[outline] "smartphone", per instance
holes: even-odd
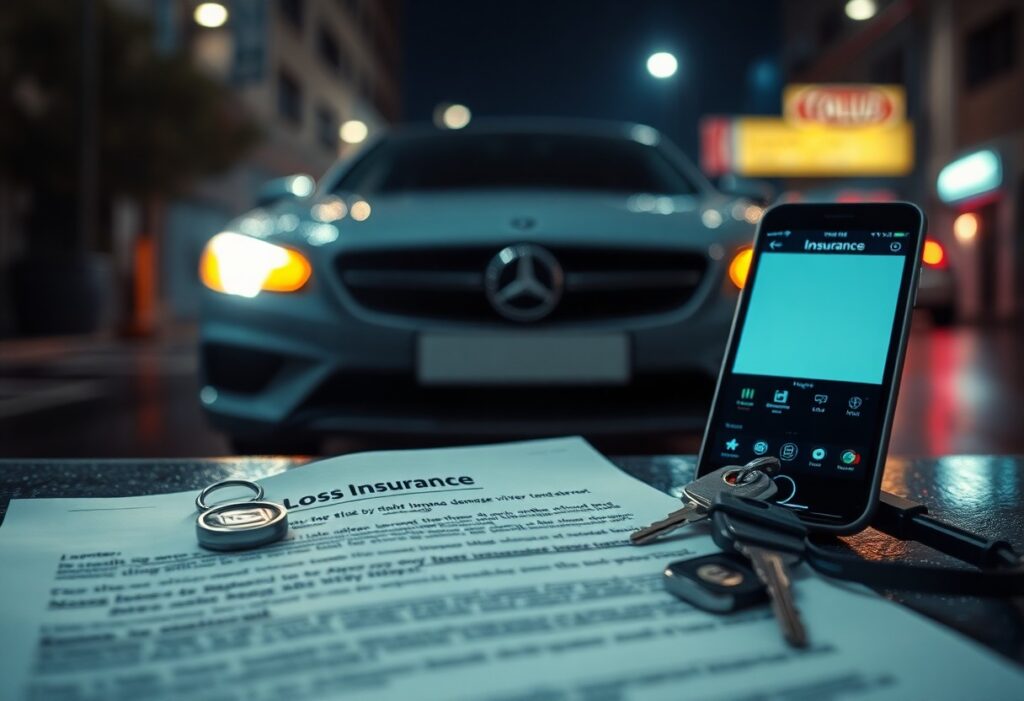
[[[866,528],[877,504],[918,281],[925,226],[923,211],[908,202],[851,204],[783,204],[768,209],[758,227],[747,277],[741,292],[698,461],[698,477],[725,465],[742,463],[765,454],[781,460],[776,501],[794,509],[811,529],[838,533],[851,533]]]

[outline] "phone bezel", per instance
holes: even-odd
[[[826,229],[840,226],[851,229],[902,229],[915,232],[914,257],[920,262],[925,238],[926,219],[922,210],[914,203],[899,201],[882,203],[830,204],[777,204],[766,210],[757,228],[753,244],[754,255],[747,281],[738,298],[697,462],[696,476],[701,476],[708,443],[718,411],[720,393],[731,359],[735,354],[734,346],[741,317],[745,318],[748,302],[748,296],[759,256],[759,243],[764,230]],[[881,485],[912,319],[913,308],[916,301],[921,264],[910,266],[910,278],[901,302],[903,313],[896,344],[896,355],[891,374],[882,387],[886,394],[879,443],[868,484],[868,492],[864,507],[859,516],[847,523],[829,523],[811,519],[801,518],[810,530],[842,534],[854,533],[867,527],[878,505]]]

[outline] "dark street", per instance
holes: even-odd
[[[183,457],[230,455],[226,441],[207,426],[199,408],[194,336],[190,327],[181,327],[160,341],[57,340],[9,342],[0,347],[0,436],[6,457]],[[911,336],[889,454],[901,457],[931,457],[953,454],[1024,454],[1024,434],[1014,403],[1024,389],[1024,369],[1019,362],[1020,330],[1013,327],[963,327],[942,330],[920,322]],[[595,441],[608,454],[694,453],[699,447],[699,434]],[[361,450],[422,445],[422,440],[353,440],[340,437],[326,443],[326,454],[339,454]]]

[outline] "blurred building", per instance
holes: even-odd
[[[171,52],[183,50],[236,95],[238,107],[258,124],[264,137],[250,155],[227,174],[197,184],[187,196],[168,203],[161,222],[157,222],[159,287],[165,316],[193,317],[198,305],[197,265],[202,246],[228,219],[252,206],[257,189],[270,178],[302,172],[319,177],[348,146],[340,140],[339,127],[349,119],[366,123],[370,133],[399,117],[398,0],[227,0],[205,3],[195,0],[116,0],[123,8],[150,15],[159,49]],[[142,225],[128,202],[117,219],[127,241]]]
[[[1024,2],[1020,0],[930,0],[926,2],[911,0],[828,0],[813,3],[786,0],[784,6],[785,62],[790,83],[860,82],[901,84],[906,88],[908,117],[915,125],[917,158],[913,172],[906,178],[859,185],[880,185],[921,204],[928,214],[930,235],[946,246],[958,284],[958,308],[963,319],[984,320],[1019,318],[1024,312],[1024,42]]]

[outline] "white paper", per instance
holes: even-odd
[[[679,502],[621,472],[578,438],[489,447],[357,455],[323,461],[263,480],[269,499],[291,503],[292,532],[286,542],[242,554],[213,554],[196,546],[193,493],[114,499],[14,500],[0,533],[0,699],[246,699],[551,699],[1007,699],[1024,697],[1024,676],[1018,667],[904,608],[808,574],[797,582],[797,598],[813,642],[805,652],[788,649],[767,609],[721,617],[699,612],[664,592],[659,575],[668,561],[715,548],[699,528],[654,546],[630,546],[627,533],[676,507]],[[359,494],[359,486],[390,482],[401,489]],[[444,480],[444,486],[418,488],[413,480]]]

